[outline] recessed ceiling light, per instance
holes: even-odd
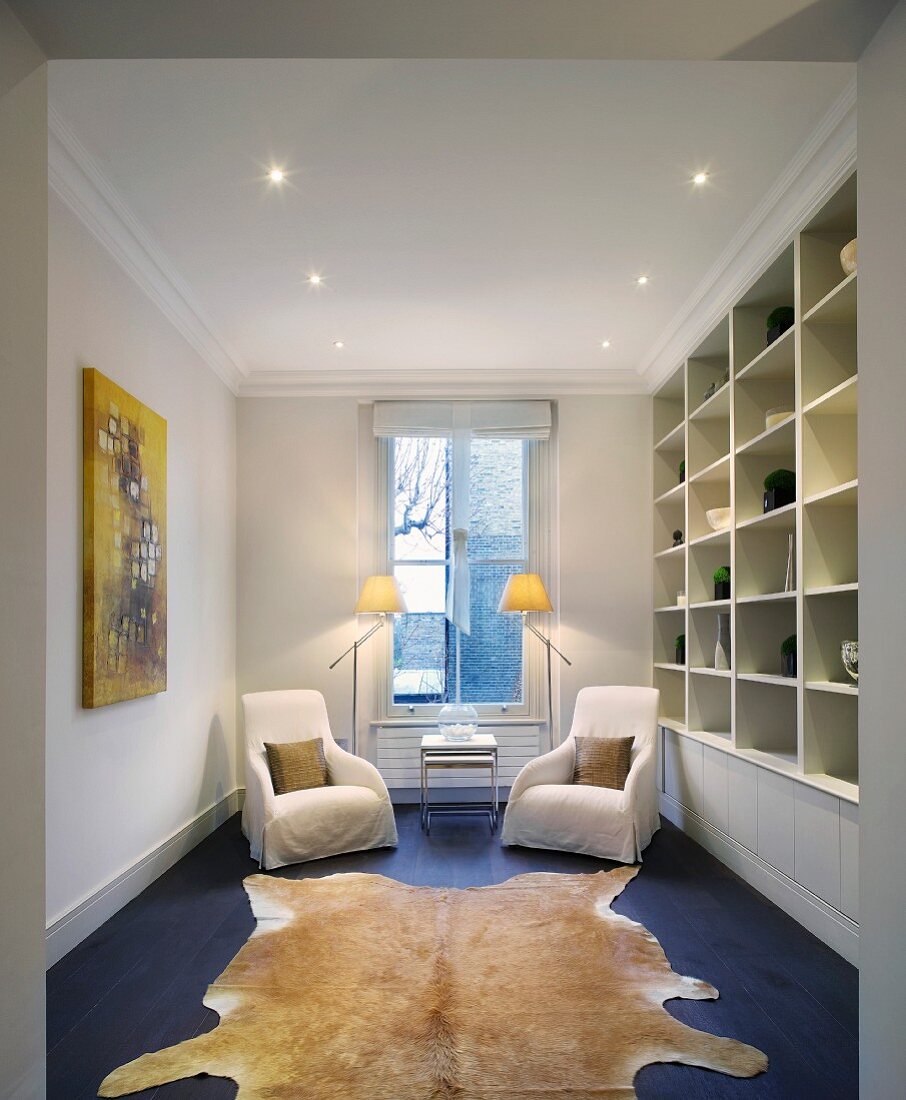
[[[706,183],[709,177],[707,172],[703,171],[699,171],[693,176],[692,181],[694,184],[700,186]]]
[[[603,340],[601,344],[601,349],[606,349],[610,348],[611,344],[610,340]]]
[[[636,278],[637,285],[641,286],[646,285],[649,281],[649,276],[642,274]]]
[[[334,348],[339,350],[344,348],[344,342],[338,340],[333,343]]]
[[[322,277],[318,274],[314,273],[309,275],[308,280],[309,284],[313,286],[321,285],[322,281]]]
[[[283,170],[277,167],[273,167],[269,172],[269,179],[274,183],[281,183],[285,178],[285,174]]]

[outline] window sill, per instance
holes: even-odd
[[[547,726],[547,719],[535,717],[528,715],[519,716],[509,715],[494,716],[482,715],[478,718],[478,727],[521,726]],[[370,721],[369,726],[373,728],[421,728],[437,726],[437,715],[420,718],[396,716]]]

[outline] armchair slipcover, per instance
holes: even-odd
[[[242,819],[243,832],[250,842],[251,855],[266,869],[352,851],[395,845],[398,839],[393,810],[386,786],[377,769],[369,762],[338,747],[331,734],[325,702],[321,693],[313,690],[287,690],[247,694],[242,697],[245,721],[246,757],[246,795]],[[263,743],[291,743],[310,739],[322,736],[330,784],[324,787],[275,795]]]
[[[568,738],[554,750],[529,762],[520,772],[510,792],[502,833],[502,843],[576,852],[624,862],[636,862],[660,825],[655,781],[657,720],[660,692],[646,687],[609,686],[584,688],[578,693],[572,727]],[[630,772],[623,791],[571,783],[575,762],[575,737],[620,737],[634,735]]]

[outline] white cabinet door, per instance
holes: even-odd
[[[840,800],[841,883],[841,911],[855,921],[859,920],[859,806]]]
[[[703,813],[702,784],[702,744],[667,729],[665,736],[665,789],[667,794],[686,807],[699,814]]]
[[[795,872],[794,848],[795,786],[794,780],[762,768],[758,768],[757,789],[758,795],[757,818],[757,853],[764,861],[793,879]]]
[[[840,909],[841,885],[840,815],[839,798],[797,782],[795,798],[795,880],[835,908]]]
[[[727,754],[709,746],[703,746],[703,815],[710,824],[725,834],[729,834],[728,775],[727,763],[728,759]]]
[[[681,767],[679,751],[679,736],[674,730],[664,729],[664,787],[665,793],[675,800],[681,803]]]
[[[734,757],[728,757],[728,793],[729,803],[728,814],[729,822],[728,835],[754,853],[758,851],[757,776],[758,769],[753,763]]]

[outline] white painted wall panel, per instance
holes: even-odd
[[[751,851],[758,853],[758,816],[757,767],[749,762],[733,757],[728,757],[728,835]]]
[[[762,768],[757,768],[758,821],[758,843],[757,854],[765,861],[792,878],[795,872],[794,844],[795,828],[795,784],[793,780]]]
[[[836,908],[840,908],[840,883],[841,871],[839,798],[797,782],[795,789],[795,880]]]
[[[859,921],[859,806],[841,800],[840,803],[841,911],[855,921]]]

